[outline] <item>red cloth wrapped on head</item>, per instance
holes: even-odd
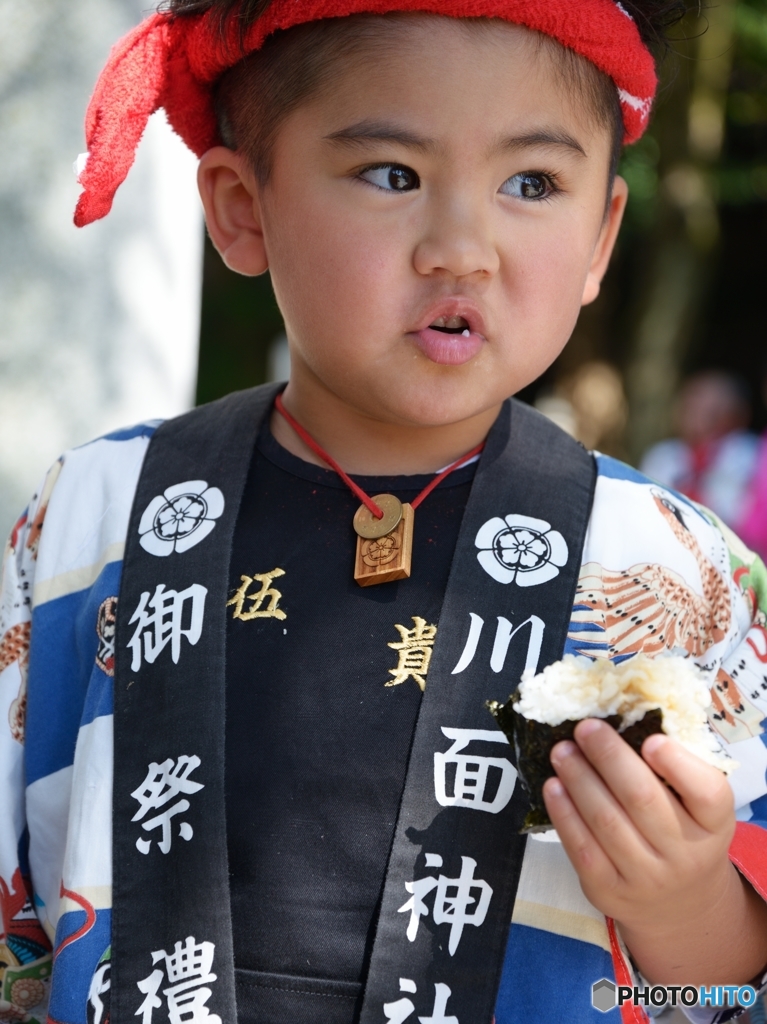
[[[228,36],[221,34],[216,12],[190,16],[152,15],[126,36],[114,48],[96,86],[86,117],[87,160],[79,178],[84,189],[77,206],[74,222],[81,227],[107,215],[118,187],[126,179],[149,116],[163,107],[172,127],[198,156],[219,142],[212,93],[216,80],[244,56],[259,49],[272,32],[319,20],[363,13],[421,12],[453,17],[498,18],[544,33],[581,55],[613,79],[619,92],[627,144],[639,138],[647,125],[657,84],[654,61],[632,19],[617,0],[274,0],[263,15],[253,23],[242,42],[237,25],[231,23]]]

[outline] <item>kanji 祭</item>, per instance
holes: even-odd
[[[142,593],[140,602],[128,624],[136,623],[136,628],[128,645],[133,651],[131,668],[135,672],[141,670],[142,656],[149,664],[153,663],[165,647],[170,643],[172,660],[176,665],[180,658],[182,636],[193,646],[199,641],[202,630],[207,589],[195,583],[183,591],[166,590],[164,584],[159,584],[151,598],[148,591]],[[188,626],[184,627],[184,618],[187,601],[190,605]]]
[[[213,991],[207,986],[217,980],[217,976],[211,972],[215,950],[215,943],[207,942],[197,943],[191,935],[184,943],[176,942],[173,954],[168,954],[163,950],[152,952],[152,964],[156,965],[164,960],[166,970],[156,969],[146,978],[136,984],[145,997],[134,1016],[141,1016],[141,1024],[152,1024],[154,1010],[163,1008],[163,1000],[160,996],[161,987],[167,978],[170,986],[161,990],[167,1002],[167,1018],[171,1024],[221,1024],[221,1017],[211,1013],[206,1005]]]
[[[436,983],[434,1003],[430,1016],[419,1016],[418,1021],[422,1024],[459,1024],[458,1018],[454,1016],[447,1016],[447,1004],[452,993],[450,987],[443,983]],[[406,996],[393,1002],[384,1004],[383,1009],[387,1024],[400,1024],[409,1019],[416,1010],[415,1005],[411,999]],[[410,979],[400,978],[400,991],[404,993],[417,994],[416,984]]]
[[[201,764],[200,757],[181,755],[176,762],[170,758],[160,764],[153,762],[148,766],[148,772],[140,787],[130,793],[141,805],[131,821],[140,821],[151,810],[159,810],[182,793],[192,796],[205,786],[188,778]],[[189,801],[183,798],[161,813],[143,822],[142,829],[150,831],[161,826],[163,834],[157,845],[164,855],[170,852],[172,841],[172,819],[175,815],[185,813],[190,807]],[[194,836],[192,826],[187,822],[179,822],[179,836],[188,841]],[[141,853],[148,854],[151,847],[151,840],[138,838],[135,845]]]
[[[418,616],[413,616],[414,627],[410,629],[400,624],[394,624],[402,639],[398,642],[392,642],[387,645],[400,653],[397,667],[388,671],[393,679],[385,684],[388,687],[399,685],[412,678],[417,683],[421,690],[425,690],[427,675],[437,631],[437,625],[427,625],[426,620]]]
[[[400,913],[411,912],[406,934],[410,942],[415,941],[421,917],[427,917],[430,912],[424,898],[435,890],[432,915],[435,924],[451,924],[448,946],[450,956],[454,955],[460,941],[465,925],[481,926],[485,919],[493,891],[487,882],[473,877],[477,864],[473,858],[461,857],[462,866],[459,878],[449,878],[443,875],[431,876],[405,883],[406,890],[413,896],[399,909]],[[426,867],[442,867],[442,857],[436,854],[426,853]],[[470,913],[468,908],[476,904]],[[478,894],[472,896],[472,889]]]

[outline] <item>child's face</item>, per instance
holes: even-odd
[[[203,159],[201,180],[211,234],[232,269],[255,274],[269,267],[291,346],[293,380],[325,388],[348,405],[382,422],[423,426],[455,423],[490,409],[540,375],[569,339],[581,305],[596,297],[625,204],[625,187],[620,179],[604,220],[611,138],[577,90],[567,87],[550,48],[539,46],[531,32],[496,22],[474,32],[448,18],[417,17],[398,27],[397,46],[389,45],[386,57],[350,69],[335,85],[292,113],[277,134],[270,181],[258,187],[239,156],[217,149]]]

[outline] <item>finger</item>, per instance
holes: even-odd
[[[735,827],[733,794],[725,775],[718,769],[708,764],[668,736],[657,734],[646,738],[642,748],[642,754],[648,765],[671,786],[678,795],[691,818],[702,828],[713,833],[724,832]]]
[[[563,742],[552,749],[551,761],[572,802],[589,830],[624,878],[629,878],[648,869],[651,861],[656,860],[656,852],[639,831],[609,789],[605,782],[588,761],[575,743]]]
[[[617,886],[620,881],[620,875],[615,866],[601,847],[580,816],[561,781],[557,778],[550,778],[544,783],[543,796],[549,816],[558,834],[566,853],[582,881],[586,884],[603,887],[607,891]]]
[[[687,816],[679,803],[663,784],[653,770],[619,735],[612,727],[597,719],[589,719],[578,724],[574,737],[583,753],[637,829],[654,849],[660,851],[675,843],[690,823],[684,820]]]

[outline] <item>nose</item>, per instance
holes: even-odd
[[[500,259],[491,225],[487,213],[465,198],[453,198],[434,206],[428,225],[414,252],[413,262],[417,273],[426,276],[443,273],[458,278],[476,276],[480,278],[490,278],[499,271]]]

